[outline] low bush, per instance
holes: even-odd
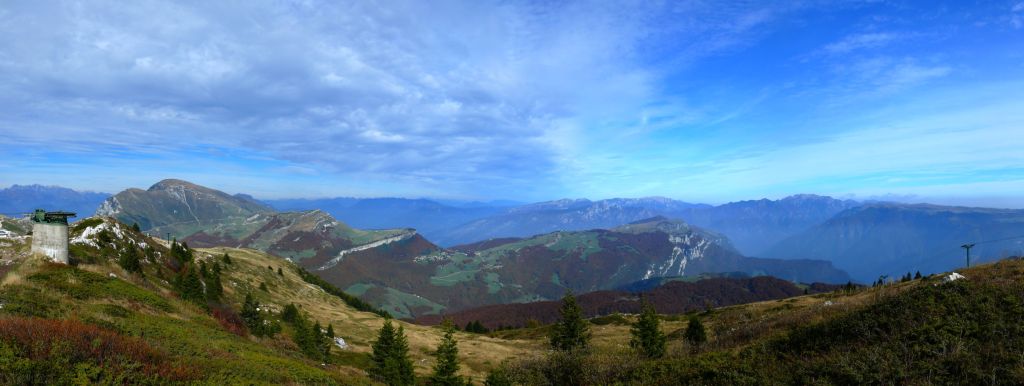
[[[170,381],[186,381],[199,378],[194,370],[186,366],[170,363],[165,354],[151,347],[140,339],[121,336],[117,333],[71,320],[56,320],[32,318],[0,319],[0,384],[161,384]]]

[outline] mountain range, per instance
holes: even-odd
[[[512,206],[507,203],[465,203],[395,198],[351,198],[259,201],[251,197],[198,189],[161,188],[158,184],[148,190],[130,189],[99,206],[101,214],[113,214],[120,204],[132,206],[133,200],[159,198],[156,204],[134,205],[130,211],[133,217],[116,216],[128,223],[139,223],[144,230],[189,240],[197,245],[250,245],[273,250],[283,256],[310,257],[320,252],[321,257],[334,255],[360,242],[342,241],[349,238],[377,240],[410,233],[412,227],[431,249],[509,238],[526,238],[558,231],[583,231],[605,229],[656,216],[677,219],[725,237],[739,254],[776,259],[810,259],[830,261],[860,282],[873,282],[883,275],[903,275],[907,271],[936,272],[966,264],[961,244],[982,242],[972,250],[975,260],[986,260],[1020,252],[1024,247],[1016,236],[1024,235],[1019,210],[953,207],[920,204],[864,203],[813,195],[796,195],[777,200],[747,200],[715,206],[689,203],[663,198],[591,200],[563,200]],[[6,207],[72,208],[82,203],[82,197],[98,201],[105,193],[82,193],[63,188],[16,185],[3,190]],[[261,233],[262,240],[245,240],[269,223],[310,227],[316,224],[332,224],[338,228],[335,235],[313,233],[298,241],[290,232]],[[210,208],[194,208],[206,202],[220,202]],[[392,229],[388,231],[354,231],[358,229]],[[85,214],[92,210],[75,209]]]
[[[864,206],[848,209],[821,223],[782,241],[764,253],[765,257],[820,259],[829,260],[861,282],[871,282],[883,275],[893,277],[916,271],[928,273],[939,272],[966,265],[965,251],[959,246],[970,243],[977,243],[971,250],[975,262],[990,261],[1009,256],[1023,255],[1024,249],[1024,210],[954,207],[923,204],[869,204]]]
[[[365,230],[353,228],[322,211],[278,212],[243,195],[232,195],[179,180],[163,180],[146,190],[130,189],[108,198],[96,213],[126,222],[140,224],[141,229],[160,235],[168,233],[196,247],[228,246],[252,248],[285,257],[345,290],[402,317],[445,312],[489,304],[557,299],[567,290],[582,292],[601,290],[652,277],[694,275],[710,272],[741,272],[751,275],[771,275],[794,281],[846,282],[850,277],[824,261],[747,258],[737,251],[726,236],[660,216],[612,228],[581,231],[556,231],[522,239],[493,240],[446,249],[436,245],[413,229]]]
[[[111,194],[85,191],[78,191],[62,187],[37,185],[13,185],[6,188],[0,189],[0,213],[13,217],[21,216],[40,208],[51,210],[59,210],[75,212],[80,219],[93,215],[97,208]]]

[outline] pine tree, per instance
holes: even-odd
[[[146,258],[146,260],[150,262],[151,263],[155,263],[157,262],[156,257],[156,251],[152,246],[147,244],[145,248],[144,249],[144,254]]]
[[[443,323],[444,334],[436,352],[436,363],[433,369],[433,373],[429,379],[429,385],[458,386],[467,384],[457,373],[459,369],[457,340],[454,337],[455,328],[452,320],[446,319]]]
[[[232,263],[232,261],[230,255],[226,253],[224,253],[224,254],[222,257],[222,261],[227,265],[231,265]]]
[[[281,315],[281,319],[286,322],[291,323],[295,321],[298,316],[298,310],[295,305],[290,303],[283,308]]]
[[[921,279],[922,277],[922,273],[921,275],[920,271],[917,271],[914,277],[914,279]]]
[[[393,327],[391,320],[387,318],[378,335],[378,339],[372,344],[373,351],[371,357],[373,361],[370,371],[371,376],[377,380],[389,385],[414,385],[413,365],[408,355],[408,343],[404,333],[404,328],[400,326],[397,330]]]
[[[206,297],[208,302],[218,302],[223,294],[223,287],[221,282],[219,265],[215,264],[213,270],[204,274],[203,279],[206,289]]]
[[[372,343],[372,352],[371,356],[373,363],[369,372],[372,377],[379,381],[383,381],[386,371],[387,359],[391,357],[395,342],[395,329],[390,319],[386,319],[378,334],[377,340]]]
[[[124,252],[119,255],[118,264],[126,271],[133,273],[140,273],[142,269],[139,255],[137,251],[134,247],[129,246]]]
[[[666,337],[660,329],[660,322],[653,306],[646,301],[642,301],[642,311],[636,323],[632,326],[631,330],[632,338],[630,342],[631,347],[638,350],[644,356],[650,358],[659,358],[664,355],[666,346]]]
[[[241,316],[244,322],[254,336],[264,336],[263,322],[262,317],[259,311],[259,303],[253,298],[251,294],[247,294],[242,307]]]
[[[268,288],[267,287],[265,282],[260,284],[259,289],[265,292],[269,292]]]
[[[415,384],[415,380],[413,364],[409,354],[409,350],[408,341],[404,333],[404,327],[399,326],[396,332],[395,337],[394,344],[391,356],[392,368],[394,369],[391,373],[393,374],[392,378],[395,382],[386,382],[390,385],[411,385]]]
[[[571,291],[563,297],[560,312],[561,319],[555,325],[550,338],[550,344],[554,349],[564,351],[584,351],[588,349],[590,336],[588,324],[583,318],[582,311]]]
[[[698,346],[706,342],[707,338],[705,329],[699,318],[695,315],[690,318],[685,334],[685,338],[692,346]]]
[[[134,222],[131,227],[132,230],[137,233],[141,232],[139,225],[137,222]]]
[[[200,305],[205,305],[205,295],[202,282],[195,266],[191,264],[184,266],[183,271],[178,274],[175,284],[180,297],[184,300],[193,302]]]

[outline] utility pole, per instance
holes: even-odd
[[[969,269],[970,265],[970,249],[976,245],[975,243],[971,243],[969,244],[965,244],[960,247],[964,248],[966,252],[966,256],[967,266]]]

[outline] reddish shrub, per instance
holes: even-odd
[[[218,321],[224,329],[232,333],[243,337],[248,335],[248,331],[242,318],[228,306],[218,306],[211,309],[212,314]]]
[[[69,363],[88,362],[115,373],[130,373],[140,369],[142,374],[169,380],[185,380],[197,378],[194,369],[170,364],[167,355],[153,348],[141,339],[123,336],[115,332],[73,320],[58,320],[35,318],[0,319],[0,341],[15,349],[20,356],[36,361],[51,361]]]

